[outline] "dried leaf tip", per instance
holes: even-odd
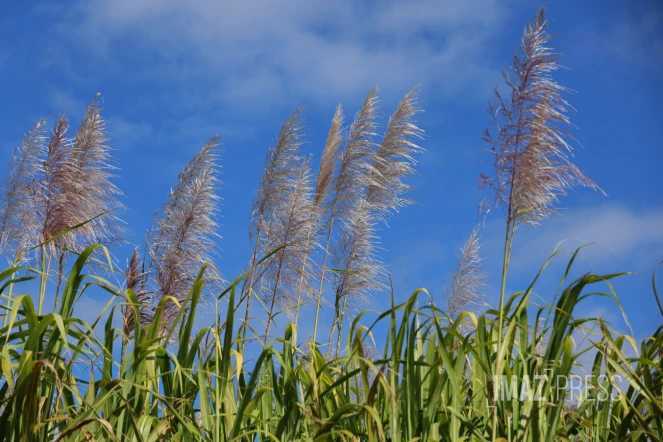
[[[137,292],[141,283],[143,280],[143,273],[141,269],[141,265],[140,258],[136,247],[133,252],[131,257],[127,265],[125,274],[126,280],[126,288]]]
[[[149,309],[149,304],[148,293],[143,289],[144,277],[141,260],[137,249],[134,249],[131,257],[127,264],[125,275],[126,279],[125,284],[126,290],[131,290],[136,296],[139,305],[127,305],[122,307],[123,323],[123,329],[126,340],[129,336],[136,329],[136,312],[138,313],[138,317],[141,324],[150,322],[152,318]]]

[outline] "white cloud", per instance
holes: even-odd
[[[94,0],[80,3],[58,26],[62,36],[74,44],[85,46],[92,57],[100,57],[106,63],[127,63],[118,52],[124,43],[153,66],[148,74],[156,81],[185,81],[203,78],[225,92],[218,98],[236,107],[243,104],[252,107],[269,106],[279,99],[297,94],[297,99],[340,101],[364,93],[374,84],[398,94],[422,81],[430,87],[426,93],[475,95],[483,99],[497,77],[482,49],[503,21],[505,7],[492,0],[475,0],[464,2],[436,0],[361,2],[350,0],[331,2],[319,0],[255,0],[247,2],[208,0]]]
[[[562,211],[559,216],[554,216],[544,222],[542,226],[536,229],[524,227],[517,232],[512,261],[512,268],[524,270],[534,264],[539,266],[556,247],[567,250],[573,250],[580,246],[592,243],[596,243],[582,252],[582,256],[596,272],[607,264],[628,265],[620,270],[636,271],[644,271],[652,269],[663,257],[663,209],[659,208],[636,210],[617,205],[603,205]]]

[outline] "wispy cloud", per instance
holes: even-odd
[[[114,69],[113,64],[134,62],[150,64],[151,68],[138,74],[156,82],[201,82],[223,101],[235,107],[265,108],[290,97],[315,103],[321,100],[338,101],[361,94],[376,84],[397,94],[417,83],[426,83],[429,94],[474,94],[482,101],[495,78],[496,70],[486,63],[485,43],[505,18],[504,6],[492,0],[475,0],[464,2],[437,0],[359,2],[352,0],[329,2],[318,0],[257,0],[249,3],[208,0],[179,1],[173,0],[95,0],[77,3],[56,26],[67,45],[82,46],[89,56],[107,62],[106,69]]]
[[[511,269],[530,271],[533,265],[540,266],[553,250],[557,247],[564,250],[573,250],[580,246],[595,243],[582,252],[582,256],[593,271],[615,270],[617,265],[621,270],[636,271],[650,271],[663,257],[663,208],[654,208],[638,210],[619,205],[604,205],[565,210],[558,216],[554,216],[539,228],[523,228],[517,231]]]

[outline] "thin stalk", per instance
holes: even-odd
[[[295,317],[295,328],[297,331],[298,325],[299,312],[300,308],[304,281],[304,277],[307,263],[308,259],[308,254],[310,242],[310,238],[312,234],[313,226],[312,224],[307,235],[306,246],[306,255],[303,261],[298,294]]]
[[[249,283],[247,295],[246,306],[244,321],[241,327],[242,329],[242,335],[241,342],[246,338],[246,330],[248,322],[251,296],[253,289],[255,269],[256,264],[260,238],[261,230],[262,229],[258,228],[256,234],[256,240],[252,257],[251,264],[251,272],[249,278]]]
[[[332,327],[329,335],[327,349],[327,354],[329,354],[329,350],[331,347],[332,340],[334,335],[334,331],[339,327],[338,323],[340,316],[340,311],[345,309],[346,297],[343,298],[343,306],[340,310],[339,307],[341,301],[343,283],[340,288],[337,289],[335,303],[334,317],[332,323]],[[338,346],[340,339],[340,335],[338,335],[337,342],[337,347],[335,353],[338,357]],[[344,278],[346,277],[344,274]]]
[[[62,250],[61,253],[59,263],[59,267],[57,276],[58,280],[57,285],[54,306],[54,311],[56,311],[59,298],[61,282],[63,278],[64,266],[64,250]]]
[[[280,259],[279,266],[277,271],[276,280],[273,292],[268,316],[268,320],[266,328],[265,337],[265,343],[267,343],[271,325],[272,321],[273,310],[275,302],[277,295],[278,286],[280,281],[281,270],[282,270],[283,259]]]
[[[272,321],[273,310],[275,303],[277,295],[278,286],[281,281],[281,274],[286,252],[290,238],[289,235],[291,232],[292,222],[294,214],[293,215],[292,210],[288,218],[288,224],[286,230],[287,233],[284,239],[283,250],[278,251],[279,257],[279,264],[275,280],[275,283],[270,306],[265,336],[265,344],[267,342]]]
[[[41,315],[42,313],[48,276],[50,269],[50,264],[51,256],[46,252],[46,248],[43,244],[41,247],[41,266],[40,289],[40,293],[38,310],[38,314]]]
[[[346,294],[346,286],[348,283],[348,278],[351,276],[347,273],[343,273],[341,284],[337,287],[336,291],[334,319],[332,325],[328,342],[328,349],[330,348],[333,335],[337,327],[341,327],[339,320],[342,321],[346,309],[348,292]],[[356,250],[358,238],[355,236],[352,244],[350,256],[354,256]],[[346,272],[350,268],[352,264],[351,258],[345,265]],[[338,344],[340,344],[340,334],[339,334],[336,354],[338,354]],[[339,306],[343,300],[343,307]]]
[[[338,318],[338,306],[340,301],[337,293],[335,296],[334,312],[334,316],[331,327],[328,340],[326,354],[328,357],[329,353],[329,349],[331,348],[332,340],[334,333],[336,329],[336,325]],[[338,294],[338,289],[337,292]]]
[[[13,288],[14,284],[13,283],[9,285],[9,287],[7,302],[7,308],[3,316],[3,328],[7,326],[9,314],[11,310],[11,306],[13,294]],[[15,267],[19,261],[19,260],[16,256],[11,264],[11,267]],[[12,273],[10,279],[13,280],[16,273]]]
[[[337,333],[337,340],[336,344],[335,357],[338,358],[340,345],[342,336],[343,321],[347,306],[347,295],[343,299],[343,305],[340,314],[338,318]]]
[[[501,358],[500,356],[502,343],[503,311],[506,288],[506,282],[510,258],[511,246],[515,229],[516,217],[513,213],[514,209],[514,187],[516,184],[516,176],[518,165],[520,141],[522,133],[523,106],[522,102],[518,108],[518,121],[514,147],[515,157],[512,173],[510,178],[509,197],[509,204],[508,204],[503,263],[499,310],[498,332],[497,353],[495,385],[499,385],[501,373]],[[495,442],[497,433],[497,406],[493,406],[493,424],[492,441]],[[494,400],[498,399],[495,396]]]
[[[330,188],[336,187],[338,191],[338,183],[334,187],[334,174],[338,160],[340,159],[339,153],[339,149],[343,139],[342,133],[343,117],[342,106],[339,104],[336,109],[321,160],[316,187],[316,193],[314,199],[314,206],[316,210],[321,217],[318,221],[324,220],[325,206]],[[316,299],[316,311],[314,328],[313,343],[317,338],[317,329],[321,304],[325,269],[328,256],[331,234],[338,197],[338,192],[333,200],[333,205],[330,212],[330,225],[325,246],[325,252],[323,260],[319,289]]]
[[[7,307],[4,314],[3,315],[3,328],[7,326],[8,316],[9,318],[9,312],[11,311],[11,307],[13,290],[13,284],[14,283],[10,284],[9,289],[7,301]],[[14,279],[15,273],[12,273],[10,279]],[[14,266],[13,262],[12,264],[12,268]]]
[[[500,381],[501,371],[503,368],[501,365],[502,361],[501,354],[503,327],[504,314],[503,310],[506,291],[506,284],[512,244],[515,227],[515,220],[510,216],[506,223],[505,242],[502,275],[500,297],[499,311],[498,328],[497,355],[496,368],[494,384],[495,387],[493,400],[496,402],[497,398],[497,389]],[[497,407],[494,403],[493,414],[493,429],[492,440],[495,441],[497,436]]]
[[[329,224],[325,246],[325,249],[322,266],[318,293],[316,301],[316,311],[314,327],[313,342],[316,342],[320,308],[321,308],[321,302],[323,291],[324,280],[326,268],[326,265],[329,253],[329,246],[331,241],[331,237],[333,229],[334,216],[336,208],[336,201],[335,199],[332,209],[330,217]]]

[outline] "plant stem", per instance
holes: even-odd
[[[313,342],[316,342],[317,336],[317,331],[323,291],[323,287],[327,261],[329,252],[329,248],[333,227],[334,218],[334,214],[336,203],[334,203],[334,207],[332,209],[332,213],[330,216],[329,226],[325,245],[325,249],[321,271],[321,275],[320,279],[319,288],[316,301],[316,312],[314,326]]]
[[[9,285],[9,289],[7,301],[7,307],[4,314],[3,315],[3,328],[7,326],[7,322],[11,309],[13,287],[13,283]],[[10,279],[14,279],[14,277],[15,273],[12,273]],[[12,267],[14,266],[12,263]]]
[[[269,311],[268,320],[265,336],[265,343],[267,343],[269,333],[273,315],[273,310],[276,300],[278,287],[281,280],[281,274],[288,247],[294,215],[294,206],[289,215],[283,243],[283,249],[278,252],[279,259],[279,263],[276,277]]]
[[[242,331],[242,335],[241,340],[243,341],[246,337],[246,330],[248,322],[249,314],[250,302],[253,289],[255,269],[259,245],[260,236],[261,230],[259,226],[256,233],[256,240],[252,257],[251,264],[251,271],[249,279],[249,283],[247,295],[246,306],[244,321],[241,327]]]
[[[497,394],[501,377],[502,365],[502,359],[501,355],[504,313],[503,311],[506,292],[506,284],[512,243],[515,226],[515,222],[510,215],[506,223],[505,242],[502,274],[499,309],[497,352],[496,368],[494,382],[494,395],[493,399],[494,403],[492,440],[496,440],[497,434]]]
[[[494,391],[497,392],[497,386],[499,385],[501,374],[501,358],[500,356],[502,343],[503,311],[506,288],[506,283],[514,230],[517,217],[514,213],[516,209],[514,202],[514,188],[517,186],[516,177],[518,171],[520,155],[520,140],[523,135],[523,103],[521,102],[518,107],[518,116],[517,120],[514,150],[515,157],[513,167],[510,178],[509,193],[507,216],[505,238],[505,242],[502,275],[499,311],[497,351],[496,372],[494,381],[495,383]],[[496,405],[497,397],[494,397],[495,405],[494,403],[492,441],[495,442],[497,435],[497,407]]]
[[[54,311],[57,311],[57,307],[60,291],[61,282],[63,278],[63,274],[64,262],[65,253],[63,249],[61,252],[59,263],[59,268],[57,276],[58,280],[57,285],[54,306]]]
[[[347,296],[343,298],[343,306],[340,313],[338,320],[338,325],[337,340],[335,353],[335,357],[338,358],[341,338],[342,338],[342,332],[344,316],[347,306]]]
[[[42,313],[45,294],[48,277],[48,273],[50,272],[50,256],[47,257],[48,254],[44,245],[42,245],[40,249],[41,249],[41,266],[40,289],[40,293],[38,310],[38,314],[41,315]]]
[[[337,325],[340,315],[340,305],[342,297],[343,297],[342,292],[342,288],[344,284],[340,284],[342,285],[338,288],[337,288],[335,301],[334,312],[334,316],[329,336],[326,354],[329,355],[329,349],[331,346],[333,336],[336,329]],[[347,275],[343,275],[344,279]],[[338,352],[335,353],[338,354]]]
[[[268,316],[268,320],[266,328],[265,337],[265,344],[267,343],[271,325],[272,321],[273,310],[275,302],[277,295],[278,286],[280,281],[281,269],[282,271],[283,258],[281,258],[277,272],[276,279],[273,292]],[[285,249],[279,252],[285,253]]]
[[[298,292],[298,296],[296,308],[295,319],[295,329],[299,328],[298,327],[298,323],[299,313],[301,302],[303,287],[305,278],[306,264],[308,260],[309,248],[310,242],[310,238],[312,234],[313,224],[311,224],[307,237],[305,252],[306,253],[303,261],[300,279],[300,284]]]

